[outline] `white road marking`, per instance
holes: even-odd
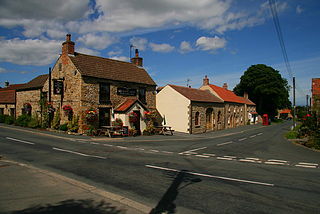
[[[127,147],[121,146],[115,146],[118,148],[123,149],[127,149]]]
[[[7,137],[5,138],[13,141],[20,142],[25,144],[34,145],[35,143],[30,142],[26,141],[13,138],[9,137]]]
[[[244,159],[255,160],[259,161],[261,159],[257,158],[253,158],[249,157]]]
[[[167,154],[173,154],[173,152],[165,151],[160,151]]]
[[[93,157],[102,159],[106,159],[108,158],[94,155],[92,155],[82,153],[69,150],[62,149],[54,147],[51,149],[55,150],[69,153],[78,155],[88,157]]]
[[[222,156],[226,158],[231,158],[235,159],[237,157],[235,156]]]
[[[197,157],[205,158],[209,158],[211,156],[201,155],[194,155]]]
[[[259,133],[256,135],[262,135],[264,133]]]
[[[247,180],[241,179],[232,178],[228,177],[218,176],[206,174],[194,172],[186,172],[186,173],[199,176],[212,178],[226,180],[230,181],[246,183],[253,184],[268,186],[274,186],[274,184],[261,182]],[[179,170],[168,168],[156,166],[150,165],[145,165],[146,167],[151,168],[163,170],[168,171],[179,172]]]
[[[113,145],[109,144],[103,144],[101,145],[106,146],[113,147]]]
[[[160,152],[157,150],[149,150],[152,152]]]
[[[252,136],[249,137],[251,138],[256,137],[256,135],[252,135]]]
[[[97,145],[99,145],[101,143],[91,142],[90,143],[90,144]]]
[[[296,164],[295,166],[299,167],[310,168],[317,168],[317,166],[311,165],[306,165]]]
[[[285,163],[279,162],[271,162],[268,161],[264,162],[265,164],[278,165],[285,165]]]
[[[284,163],[288,163],[288,161],[282,160],[273,159],[269,159],[268,162],[277,162]]]
[[[228,144],[233,143],[233,141],[228,141],[228,142],[217,144],[217,146],[220,146]]]
[[[242,141],[248,139],[246,138],[242,138],[237,141]]]
[[[247,159],[241,159],[238,161],[243,162],[259,163],[261,163],[263,162],[259,160]]]
[[[203,153],[203,155],[212,157],[217,156],[215,154],[207,153]]]
[[[217,157],[218,160],[228,160],[232,161],[233,159],[232,158],[222,157]]]
[[[314,163],[300,162],[297,164],[305,165],[309,165],[318,166],[318,164]]]
[[[192,152],[204,149],[208,148],[206,147],[200,147],[202,148],[198,148],[186,151],[182,152],[178,153],[180,154],[185,153],[192,153]]]

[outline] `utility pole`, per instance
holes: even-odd
[[[296,111],[295,113],[296,108],[295,110],[296,105],[295,94],[295,77],[293,77],[293,128],[294,128],[296,124],[295,123],[295,119]]]

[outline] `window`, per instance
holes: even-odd
[[[197,112],[195,114],[195,126],[199,126],[200,124],[200,114],[201,113]]]
[[[0,108],[0,115],[4,115],[4,108]]]
[[[15,115],[15,108],[10,108],[10,116],[14,117]]]
[[[99,103],[102,104],[109,104],[110,102],[110,84],[106,83],[100,83],[99,92]]]
[[[139,88],[139,99],[142,103],[146,104],[146,88]]]

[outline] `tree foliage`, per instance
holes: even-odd
[[[250,100],[251,100],[255,103],[257,108],[257,112],[261,115],[266,113],[270,115],[271,118],[277,114],[277,109],[288,108],[291,106],[291,102],[289,100],[289,90],[290,88],[286,79],[282,78],[280,72],[270,67],[263,64],[256,64],[258,65],[253,65],[248,68],[241,77],[241,81],[234,89],[234,91],[237,95],[242,96],[244,92],[247,92]]]

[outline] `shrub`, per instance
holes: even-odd
[[[13,116],[5,115],[4,123],[9,124],[10,125],[14,123],[14,117]]]
[[[112,120],[112,126],[123,126],[123,122],[120,118],[116,118],[113,122]]]
[[[66,123],[64,124],[63,124],[59,126],[59,130],[63,131],[67,131],[68,129],[68,124]]]
[[[73,120],[69,122],[67,126],[68,130],[72,132],[77,132],[79,128],[79,123],[78,125],[79,121],[79,116],[75,116],[71,119]]]
[[[5,115],[0,115],[0,123],[4,123],[5,119]]]
[[[40,122],[37,116],[34,116],[34,118],[33,116],[27,124],[28,127],[31,128],[36,128],[40,127]]]
[[[297,139],[298,137],[298,132],[296,131],[288,131],[290,132],[286,133],[286,138],[289,139]]]
[[[54,116],[53,122],[52,123],[52,127],[55,129],[59,129],[60,125],[60,108],[58,108]]]
[[[16,119],[15,124],[19,126],[26,127],[27,127],[29,122],[30,122],[31,118],[31,116],[24,114],[22,115],[21,115]]]

